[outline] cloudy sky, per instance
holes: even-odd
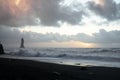
[[[18,48],[20,45],[20,39],[23,37],[25,41],[25,46],[28,47],[38,48],[41,47],[58,47],[67,48],[71,47],[82,48],[95,48],[104,47],[119,48],[120,46],[120,0],[0,0],[0,40],[6,48]]]

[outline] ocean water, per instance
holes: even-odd
[[[119,67],[120,69],[120,48],[42,48],[40,49],[8,49],[5,51],[7,55],[2,56],[4,57],[8,57],[22,59],[27,59],[41,61],[49,62],[54,63],[70,65],[80,66],[83,65],[84,67],[84,65],[88,66],[86,65],[93,66],[100,66],[115,67]]]

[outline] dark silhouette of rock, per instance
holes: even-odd
[[[81,67],[81,70],[88,70],[87,67],[83,67],[85,66]]]
[[[24,40],[25,39],[21,38],[21,43],[20,48],[25,48],[24,45]]]
[[[4,49],[2,44],[1,43],[0,41],[0,54],[4,54]]]

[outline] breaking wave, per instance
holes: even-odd
[[[65,48],[48,48],[44,49],[17,49],[11,50],[11,49],[7,51],[7,54],[10,55],[20,56],[29,57],[46,57],[59,58],[78,59],[92,60],[105,61],[116,62],[120,62],[120,49],[118,48],[102,49],[98,48],[94,49],[90,48],[92,49],[88,49],[84,48],[85,49],[79,48],[73,48],[69,49]]]

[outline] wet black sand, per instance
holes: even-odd
[[[0,58],[0,80],[120,80],[120,68],[116,68],[102,67],[88,67],[76,66],[64,65],[56,64],[41,62],[34,61],[28,60],[12,59],[4,58]]]

